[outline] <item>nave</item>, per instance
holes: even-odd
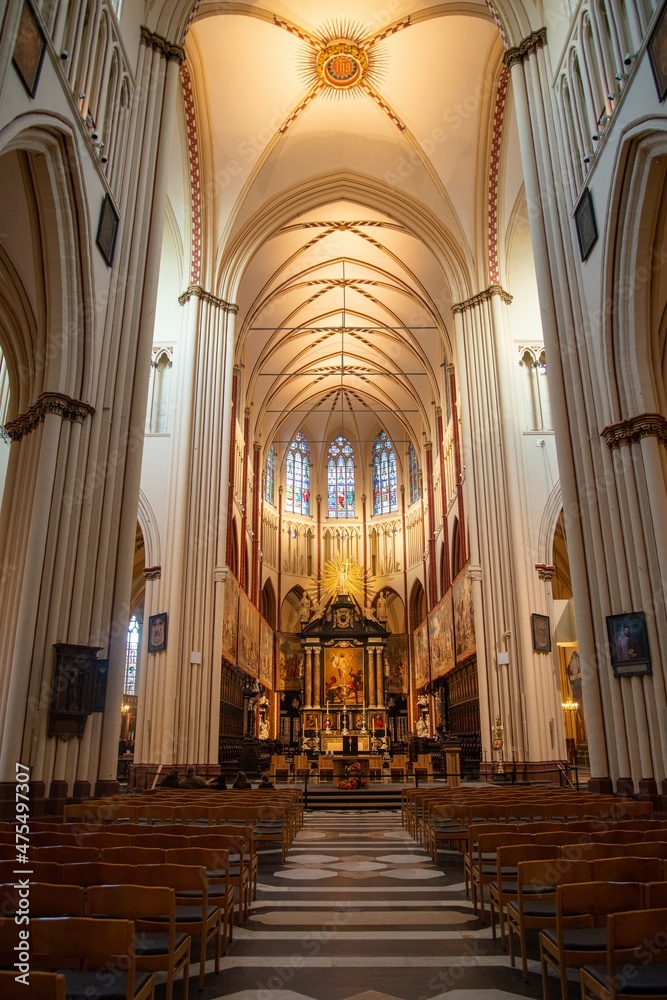
[[[207,975],[203,1000],[223,997],[227,1000],[394,1000],[430,1000],[446,995],[449,1000],[501,1000],[505,998],[542,996],[538,962],[529,962],[530,984],[523,984],[520,968],[511,969],[508,955],[492,940],[490,926],[481,927],[465,894],[461,854],[442,852],[438,867],[402,827],[399,812],[307,812],[304,827],[295,838],[284,865],[280,864],[279,851],[261,853],[258,894],[245,927],[234,928],[234,945],[222,961],[221,975]]]

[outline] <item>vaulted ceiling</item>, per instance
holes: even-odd
[[[396,442],[433,438],[434,405],[443,405],[446,361],[456,359],[451,304],[488,285],[488,177],[494,104],[503,51],[501,36],[484,2],[412,2],[361,0],[351,3],[298,0],[265,8],[259,3],[211,2],[202,2],[185,44],[195,93],[202,168],[202,214],[204,283],[237,303],[238,360],[244,365],[245,403],[252,401],[253,439],[287,444],[299,428],[305,429],[315,453],[341,432],[355,442],[371,441],[382,425]]]

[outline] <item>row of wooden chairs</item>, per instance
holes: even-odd
[[[134,923],[133,951],[137,971],[154,973],[159,971],[167,973],[166,998],[172,1000],[174,979],[183,973],[183,1000],[187,1000],[188,994],[191,942],[191,935],[183,929],[183,921],[176,923],[176,890],[164,886],[110,885],[88,887],[48,883],[32,882],[29,887],[29,906],[31,918],[82,917],[99,917],[130,920]],[[20,912],[21,901],[17,884],[0,885],[3,916],[10,917]],[[11,952],[4,946],[1,961],[11,961]]]
[[[103,981],[108,995],[125,1000],[151,1000],[154,996],[154,977],[151,972],[137,970],[135,955],[135,932],[133,922],[128,920],[75,917],[35,918],[30,921],[30,965],[28,989],[17,978],[17,970],[10,971],[18,953],[10,950],[10,960],[3,958],[4,973],[0,979],[4,998],[22,995],[16,991],[23,988],[23,996],[30,996],[31,1000],[49,996],[49,988],[53,990],[52,996],[100,996],[100,985]],[[8,943],[13,949],[18,943],[19,926],[9,921],[3,936],[3,954]],[[39,971],[59,970],[59,975],[42,977]],[[10,984],[10,975],[15,985]]]
[[[480,820],[512,821],[516,819],[585,819],[591,817],[598,817],[614,819],[631,818],[650,815],[652,810],[651,803],[554,787],[550,787],[547,792],[544,788],[508,789],[491,789],[487,787],[451,787],[432,787],[403,789],[401,812],[403,826],[416,838],[418,817],[423,816],[429,803],[437,803],[465,806],[476,811]]]
[[[110,864],[122,866],[111,874],[123,875],[123,881],[137,881],[131,870],[138,864],[159,866],[165,864],[206,865],[209,879],[216,887],[213,893],[224,905],[225,940],[231,940],[233,921],[241,925],[245,920],[257,887],[257,869],[253,862],[253,856],[245,853],[245,845],[240,838],[200,837],[184,838],[165,835],[157,844],[157,834],[146,838],[143,846],[135,844],[120,846],[82,846],[71,844],[59,846],[33,848],[30,855],[30,868],[40,867],[43,878],[50,880],[49,866]],[[11,863],[15,853],[0,847],[0,860]]]
[[[667,939],[667,882],[647,883],[636,882],[594,881],[559,885],[556,890],[555,925],[539,932],[543,1000],[549,1000],[549,970],[553,971],[559,980],[562,1000],[568,1000],[567,968],[581,969],[582,998],[594,997],[607,1000],[614,994],[621,981],[618,977],[618,965],[623,962],[623,976],[631,972],[632,992],[641,994],[646,987],[647,958],[666,959],[664,944]],[[662,996],[667,992],[667,965],[661,969],[654,965],[651,972],[651,992],[655,996],[656,974],[662,978]],[[655,942],[658,947],[643,948],[640,964],[635,950],[639,942]]]
[[[422,843],[436,862],[440,844],[449,844],[460,850],[466,842],[469,827],[478,823],[488,822],[504,824],[534,822],[553,823],[566,830],[574,823],[598,823],[599,832],[605,832],[621,823],[636,819],[662,826],[662,821],[652,820],[650,803],[628,803],[628,809],[611,811],[608,804],[600,803],[597,807],[589,802],[583,803],[558,797],[553,803],[517,802],[489,805],[445,802],[432,799],[421,802],[422,812],[416,816],[416,826],[412,835]]]
[[[34,914],[47,916],[76,915],[82,910],[76,894],[86,891],[86,915],[109,916],[111,911],[100,907],[99,887],[124,887],[114,903],[114,914],[124,907],[131,916],[142,924],[142,934],[137,939],[140,962],[158,961],[163,952],[149,933],[167,933],[174,941],[173,955],[182,958],[181,947],[185,936],[200,938],[199,988],[203,988],[208,944],[214,944],[215,970],[219,973],[221,953],[226,950],[232,935],[234,908],[234,890],[223,867],[210,867],[221,862],[218,852],[214,857],[200,848],[168,853],[168,861],[156,864],[140,864],[96,862],[83,862],[58,865],[50,862],[31,862],[30,906],[31,920]],[[16,892],[12,862],[0,862],[0,878],[4,880],[3,915],[11,915],[12,892]],[[172,936],[171,908],[163,912],[150,901],[159,897],[165,887],[172,891],[175,904]],[[12,964],[11,951],[5,937],[0,936],[0,965]],[[40,887],[40,883],[47,885],[50,899]],[[172,975],[180,970],[180,963]]]

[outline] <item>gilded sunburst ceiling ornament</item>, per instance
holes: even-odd
[[[409,16],[385,29],[372,33],[359,24],[347,21],[334,21],[327,24],[315,34],[274,14],[274,24],[299,38],[304,45],[300,60],[300,71],[308,87],[307,92],[279,130],[283,135],[317,95],[338,97],[362,95],[369,96],[402,131],[406,128],[380,94],[377,88],[383,74],[386,56],[382,44],[386,38],[409,26],[412,21]]]

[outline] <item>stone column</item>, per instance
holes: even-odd
[[[556,193],[563,189],[551,160],[544,116],[551,98],[542,93],[536,53],[545,45],[546,29],[540,29],[505,54],[506,65],[510,68],[517,120],[544,338],[549,365],[549,388],[567,533],[584,696],[587,707],[587,725],[593,789],[611,791],[596,643],[593,625],[594,611],[587,582],[590,570],[584,549],[582,523],[588,519],[587,504],[579,494],[575,458],[581,467],[582,482],[595,482],[596,474],[590,463],[590,444],[587,430],[581,438],[569,412],[566,396],[584,398],[590,394],[582,384],[576,361],[579,351],[577,344],[581,318],[575,322],[570,301],[567,254],[563,246],[563,233],[568,233],[568,221],[558,217]],[[605,707],[611,726],[623,730],[622,705],[612,694]],[[629,760],[619,740],[617,767],[621,773],[629,774]],[[569,516],[574,510],[581,516]],[[545,93],[551,94],[550,83]]]
[[[374,655],[374,647],[368,646],[366,651],[367,653],[367,696],[366,700],[369,708],[375,707],[377,703],[376,673]]]
[[[304,692],[305,708],[310,710],[313,706],[312,700],[313,694],[313,648],[309,645],[305,650],[305,661]]]
[[[376,657],[376,708],[384,708],[384,649],[381,647],[376,647],[375,653]]]

